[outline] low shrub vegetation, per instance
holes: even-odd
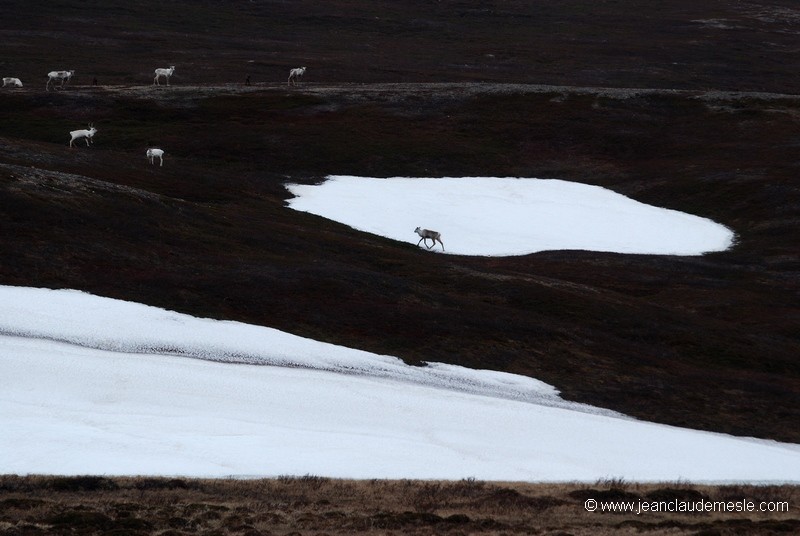
[[[599,482],[592,484],[535,484],[486,482],[469,479],[458,481],[354,481],[311,476],[252,480],[225,479],[215,480],[139,477],[117,478],[96,477],[0,476],[0,534],[127,534],[131,535],[198,534],[302,534],[485,534],[491,536],[505,534],[617,534],[620,530],[673,535],[705,533],[726,534],[735,529],[745,527],[748,534],[785,534],[800,531],[800,488],[793,486],[703,486],[677,482],[658,484]],[[763,501],[789,505],[786,511],[676,513],[652,510],[678,503],[753,501],[757,506]],[[611,504],[636,506],[644,502],[651,504],[649,512],[601,511]],[[586,504],[593,499],[599,505],[594,512]]]

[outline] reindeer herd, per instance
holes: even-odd
[[[75,70],[60,70],[47,73],[46,91],[50,91],[51,85],[54,89],[65,88],[75,74]],[[70,131],[69,147],[74,147],[74,141],[84,139],[88,148],[93,142],[92,140],[97,131],[91,123],[88,129],[81,129]],[[170,77],[175,73],[175,65],[168,68],[157,68],[154,72],[153,86],[160,86],[162,76],[166,84],[170,86]],[[147,148],[146,156],[150,164],[154,164],[155,157],[159,159],[159,166],[163,166],[164,149],[156,148]],[[288,86],[297,85],[298,81],[306,72],[306,67],[292,68],[289,73]],[[3,87],[23,88],[22,80],[15,77],[3,77]]]
[[[75,73],[74,69],[73,70],[52,71],[47,74],[46,92],[50,90],[51,84],[54,89],[63,88],[68,85]],[[438,241],[444,252],[444,246],[439,232],[417,227],[414,232],[421,237],[417,244],[424,243],[428,249],[432,249]],[[93,143],[93,137],[98,131],[93,124],[88,124],[89,128],[70,131],[69,147],[74,147],[74,142],[83,139],[88,147]],[[163,77],[167,86],[171,85],[169,81],[175,70],[175,65],[168,68],[157,68],[154,72],[153,86],[160,86],[160,79]],[[146,157],[151,165],[155,165],[155,158],[159,159],[159,167],[163,167],[163,158],[165,151],[159,148],[151,147],[146,150]],[[306,72],[306,67],[299,67],[290,70],[287,84],[295,87]],[[3,77],[3,87],[23,88],[22,80],[15,77]],[[428,240],[433,243],[428,247]]]
[[[51,85],[54,89],[59,88],[63,89],[68,84],[76,72],[73,70],[63,70],[59,71],[52,71],[47,74],[46,91],[50,91]],[[153,86],[161,86],[160,80],[163,77],[167,86],[170,85],[169,81],[175,70],[175,66],[171,66],[167,68],[159,68],[155,69],[154,73]],[[307,67],[290,68],[288,82],[288,86],[296,86],[301,78],[306,74]],[[18,78],[14,77],[3,77],[3,88],[8,86],[19,88],[23,87],[22,81]],[[249,83],[250,77],[248,76],[246,85],[250,85]],[[95,86],[97,81],[94,79]]]

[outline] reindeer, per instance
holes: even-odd
[[[78,139],[84,138],[88,147],[92,141],[92,137],[94,136],[97,131],[97,129],[93,127],[93,124],[89,124],[89,129],[82,129],[69,132],[71,137],[69,144],[70,147],[74,147],[73,142]]]
[[[19,78],[5,77],[1,80],[3,80],[3,86],[1,87],[7,87],[5,86],[10,85],[13,87],[23,87],[23,85],[20,79]]]
[[[302,67],[298,68],[294,68],[290,70],[288,81],[288,85],[297,85],[297,80],[304,75],[306,71],[306,67]]]
[[[48,73],[48,80],[46,86],[46,91],[50,91],[49,90],[50,83],[54,80],[61,80],[60,87],[64,87],[66,82],[67,83],[70,81],[75,72],[73,69],[68,71],[52,71]]]
[[[171,66],[167,69],[161,68],[156,68],[155,73],[154,81],[153,85],[160,85],[159,77],[164,76],[166,80],[166,85],[169,86],[169,79],[174,72],[176,66]]]
[[[417,227],[414,232],[418,234],[421,238],[417,245],[424,241],[425,245],[428,249],[432,249],[435,245],[437,241],[441,244],[443,252],[445,248],[441,239],[441,234],[438,232],[426,229],[422,229],[419,227]],[[427,246],[427,239],[431,239],[433,242],[431,246]]]
[[[163,158],[164,152],[162,149],[154,148],[147,148],[146,155],[150,163],[154,165],[154,157],[158,157],[160,161],[160,166],[163,166]]]

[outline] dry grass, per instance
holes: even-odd
[[[291,535],[318,534],[484,534],[488,536],[507,534],[667,534],[785,534],[800,531],[800,488],[789,486],[701,486],[684,483],[640,484],[611,480],[589,484],[536,484],[483,482],[469,479],[460,481],[348,481],[311,476],[262,480],[196,480],[192,479],[17,476],[0,476],[0,534],[40,534],[45,533],[155,535],[201,534]],[[617,514],[589,512],[583,507],[587,498],[601,501],[755,501],[787,501],[792,508],[785,513]]]

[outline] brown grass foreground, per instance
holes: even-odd
[[[391,534],[561,534],[647,534],[651,535],[796,534],[800,531],[800,486],[693,485],[685,483],[637,484],[614,480],[585,484],[490,483],[470,479],[459,481],[347,481],[312,476],[256,480],[199,480],[191,479],[28,476],[0,476],[0,534],[114,534],[119,535],[244,534],[248,535]],[[663,505],[691,504],[702,502],[753,502],[756,511],[720,513],[600,513],[603,504],[612,503]],[[760,512],[761,505],[787,510],[779,505],[788,503],[788,512]],[[596,512],[587,511],[585,503],[593,499],[599,504]]]

